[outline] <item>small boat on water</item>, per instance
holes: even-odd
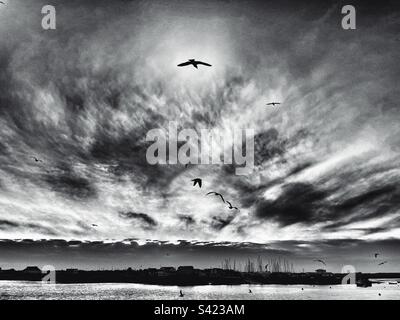
[[[372,282],[370,280],[363,278],[356,281],[357,288],[358,287],[372,287]]]

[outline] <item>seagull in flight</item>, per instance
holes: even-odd
[[[198,185],[201,189],[202,185],[202,180],[200,178],[196,178],[190,181],[194,182],[193,183],[193,186],[196,186],[197,183]]]
[[[179,66],[177,67],[182,67],[186,66],[193,65],[194,68],[198,69],[198,65],[203,65],[211,67],[213,65],[200,61],[198,61],[194,59],[189,59],[188,61],[177,65]]]
[[[387,261],[383,261],[385,262],[382,262],[378,264],[379,266],[383,265],[387,263]]]
[[[272,103],[268,103],[267,106],[271,105],[274,106],[279,105],[282,103],[276,102],[270,102]]]
[[[232,206],[232,205],[229,201],[226,201],[227,204],[228,202],[229,208],[230,209],[240,210],[236,207],[234,206]]]
[[[215,194],[213,195],[218,196],[219,196],[225,204],[225,201],[223,197],[220,193],[214,192],[210,192],[205,195],[208,195]]]
[[[35,162],[44,162],[41,160],[36,157],[31,156],[33,157],[30,158],[34,159]]]
[[[380,254],[379,253],[375,253],[374,255],[376,259]]]
[[[92,224],[93,227],[98,227],[98,225],[96,224]]]
[[[313,261],[319,262],[325,265],[326,267],[326,263],[322,260],[318,259],[316,259]]]

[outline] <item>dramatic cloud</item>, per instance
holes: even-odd
[[[187,225],[185,226],[189,226],[192,225],[196,223],[195,219],[192,216],[188,215],[181,215],[177,217],[179,218],[179,219]]]
[[[138,220],[147,228],[152,228],[156,226],[157,226],[157,222],[152,218],[148,215],[143,213],[127,212],[122,212],[124,213],[120,213],[120,216],[126,219]]]
[[[295,183],[283,186],[280,194],[277,199],[271,200],[265,200],[258,204],[255,214],[259,217],[264,218],[271,218],[277,220],[284,225],[294,224],[299,222],[308,223],[325,220],[326,216],[323,211],[326,206],[322,203],[327,196],[327,193],[316,189],[312,184],[298,183]]]

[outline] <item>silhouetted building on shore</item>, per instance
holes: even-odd
[[[26,267],[23,271],[24,273],[33,274],[40,274],[42,273],[41,269],[40,269],[36,266],[30,266]]]
[[[70,268],[65,270],[67,271],[65,272],[69,272],[73,274],[76,274],[80,271],[78,269],[74,268]]]
[[[176,271],[177,270],[173,267],[162,267],[157,271],[157,275],[162,277],[163,276],[168,276],[175,273]]]
[[[192,266],[179,266],[178,268],[178,272],[191,274],[192,272],[193,274],[194,268],[193,266]]]
[[[166,272],[170,272],[168,273],[172,272],[174,272],[177,270],[173,267],[161,267],[160,270]]]

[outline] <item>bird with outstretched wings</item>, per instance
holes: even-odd
[[[279,105],[282,103],[276,102],[270,102],[272,103],[268,103],[267,106],[274,106]]]
[[[196,183],[199,187],[200,189],[202,186],[202,179],[198,178],[196,178],[191,180],[193,182],[193,186],[196,186]]]
[[[227,208],[232,209],[239,210],[237,207],[233,206],[232,205],[229,201],[226,201],[226,203],[230,206]]]
[[[214,192],[210,192],[205,195],[211,195],[212,194],[216,196],[219,196],[224,203],[225,203],[225,201],[223,197],[220,193]]]
[[[179,67],[183,67],[192,65],[194,68],[198,69],[198,65],[202,65],[210,67],[213,65],[204,62],[193,59],[190,59],[187,61],[177,65]]]
[[[37,158],[38,157],[31,156],[32,159],[36,162],[43,162],[43,161]]]

